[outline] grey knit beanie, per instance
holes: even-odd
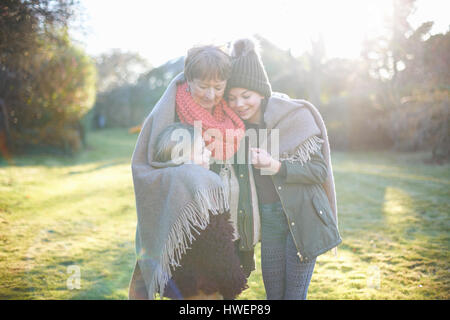
[[[234,42],[231,55],[232,59],[232,67],[231,76],[228,80],[227,85],[227,91],[236,87],[249,89],[257,92],[267,98],[271,96],[272,90],[266,72],[259,55],[255,47],[255,43],[249,39],[241,39]]]

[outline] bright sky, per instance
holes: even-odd
[[[75,25],[82,26],[84,32],[72,32],[73,37],[82,43],[88,53],[95,55],[116,48],[126,51],[138,52],[153,65],[157,66],[173,58],[184,55],[189,48],[196,44],[213,42],[222,43],[258,33],[282,49],[291,49],[293,54],[297,55],[309,49],[311,40],[322,34],[325,42],[328,57],[346,57],[350,58],[359,56],[361,43],[365,35],[369,36],[379,34],[383,24],[383,16],[391,10],[391,0],[228,0],[224,1],[202,0],[177,1],[173,0],[156,1],[140,0],[80,0],[85,14],[84,20],[78,21]],[[431,33],[444,32],[448,30],[450,21],[445,3],[448,0],[416,0],[417,9],[411,21],[415,27],[428,20],[436,21]]]

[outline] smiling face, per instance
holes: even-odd
[[[259,123],[260,119],[261,111],[261,103],[264,98],[262,95],[257,92],[253,91],[243,88],[231,88],[228,94],[228,100],[230,108],[243,120],[252,123]]]
[[[189,88],[191,95],[195,102],[205,109],[211,114],[215,106],[219,103],[223,96],[226,86],[227,80],[207,80],[193,79],[192,81],[188,81]]]

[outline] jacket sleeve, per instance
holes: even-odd
[[[307,162],[303,164],[297,161],[292,162],[287,160],[282,161],[282,166],[279,173],[285,183],[315,184],[322,184],[326,179],[328,174],[327,167],[326,163],[324,159],[321,151],[319,151],[311,155],[311,159]]]

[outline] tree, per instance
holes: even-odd
[[[4,123],[0,127],[9,129],[7,147],[15,151],[23,150],[31,146],[50,147],[70,152],[80,148],[83,132],[79,121],[81,116],[92,106],[95,88],[95,70],[91,61],[82,51],[72,45],[67,34],[67,25],[74,12],[77,2],[70,0],[34,0],[24,1],[5,0],[0,7],[0,95],[3,99],[1,108],[6,110],[6,117],[4,111],[2,119]]]
[[[387,21],[387,33],[376,38],[367,40],[362,55],[367,67],[367,73],[370,78],[374,79],[373,86],[374,97],[372,107],[383,111],[380,117],[384,123],[385,129],[391,137],[395,149],[412,151],[424,149],[431,149],[434,157],[450,159],[448,135],[449,115],[448,83],[450,83],[448,63],[449,59],[449,51],[448,32],[444,35],[431,36],[430,32],[433,22],[425,22],[414,30],[407,19],[414,10],[414,0],[393,0],[393,14]]]
[[[307,53],[307,57],[309,66],[309,71],[308,73],[310,97],[311,102],[317,106],[321,104],[321,97],[322,91],[321,87],[323,79],[323,75],[325,59],[325,49],[324,40],[321,34],[317,40],[311,40],[311,53]]]
[[[450,71],[447,64],[450,59],[450,32],[431,36],[427,35],[432,23],[424,23],[415,33],[416,40],[413,50],[413,58],[409,60],[399,80],[403,89],[403,95],[400,107],[396,108],[395,114],[401,117],[397,121],[396,131],[398,144],[407,149],[414,150],[426,148],[431,148],[434,161],[450,160],[450,134],[449,130],[450,120]]]
[[[151,69],[151,65],[143,58],[139,54],[130,52],[123,52],[118,49],[114,49],[109,53],[104,53],[97,57],[95,59],[98,72],[98,81],[97,88],[98,92],[105,92],[114,88],[126,85],[127,84],[133,84],[137,81],[139,76]]]
[[[91,113],[91,118],[96,118],[96,115],[100,115],[105,118],[106,127],[127,127],[139,125],[145,118],[162,95],[165,89],[174,76],[183,70],[184,61],[183,57],[169,61],[163,65],[152,69],[139,75],[135,83],[125,83],[121,85],[114,86],[110,89],[106,91],[98,93],[95,107]]]
[[[72,44],[66,32],[61,32],[57,42],[49,39],[42,39],[42,47],[32,56],[29,69],[30,79],[27,89],[27,98],[23,104],[9,105],[10,113],[13,117],[12,136],[15,147],[23,150],[31,145],[43,147],[51,147],[68,152],[78,151],[82,145],[84,131],[80,124],[80,120],[94,104],[95,92],[96,70],[93,62],[83,51]],[[54,31],[54,38],[58,32]]]
[[[15,122],[19,120],[14,116],[16,108],[24,105],[30,94],[29,90],[32,79],[32,58],[39,49],[44,36],[51,39],[50,27],[64,28],[73,14],[73,10],[76,6],[76,1],[70,0],[31,0],[27,1],[3,0],[0,6],[0,96],[2,100],[3,117],[1,117],[0,130],[7,131],[2,134],[7,138],[5,142],[5,148],[11,149],[15,148],[9,131],[14,129]]]
[[[263,37],[256,35],[255,38],[259,41],[261,49],[261,58],[266,70],[270,82],[272,86],[272,90],[286,93],[287,94],[292,97],[300,98],[308,98],[307,76],[307,72],[305,64],[305,59],[301,58],[297,58],[292,55],[290,51],[286,50],[282,50]]]
[[[414,4],[415,0],[392,0],[392,15],[385,18],[386,22],[386,32],[372,39],[366,39],[362,53],[362,55],[368,64],[368,72],[373,78],[381,80],[388,80],[395,79],[400,71],[404,69],[404,64],[409,55],[408,48],[408,37],[413,33],[413,29],[408,21],[408,17],[414,12],[415,8]]]

